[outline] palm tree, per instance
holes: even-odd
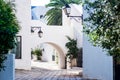
[[[76,4],[80,4],[81,2],[81,0],[51,0],[49,4],[46,5],[46,7],[50,7],[51,9],[47,11],[46,15],[45,15],[47,20],[47,24],[50,25],[62,25],[62,7],[69,4],[73,3]]]
[[[50,25],[62,25],[62,13],[61,9],[54,8],[50,9],[49,12],[48,10],[46,14],[47,20],[47,24]]]

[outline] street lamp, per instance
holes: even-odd
[[[80,16],[72,16],[70,15],[71,11],[71,8],[67,3],[63,9],[66,16],[67,14],[67,17],[74,18],[77,22],[79,22],[77,21],[82,19],[83,21],[83,16],[82,15]]]
[[[68,5],[67,5],[63,8],[65,15],[67,15],[68,18],[69,16],[71,11],[71,7]]]
[[[31,27],[31,33],[34,33],[36,29],[40,30],[38,32],[38,36],[41,38],[43,34],[42,29],[41,31],[41,27]]]

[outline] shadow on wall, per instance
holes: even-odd
[[[78,52],[77,63],[77,67],[82,67],[83,62],[82,59],[83,53],[83,49],[81,47]]]

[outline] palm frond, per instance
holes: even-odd
[[[53,8],[49,10],[46,14],[47,15],[45,15],[48,22],[46,23],[49,25],[62,25],[62,13],[61,9],[60,9]],[[58,21],[59,21],[59,22],[58,23]]]
[[[45,16],[47,17],[47,24],[50,25],[62,25],[62,7],[69,4],[73,3],[74,4],[80,4],[82,0],[50,0],[50,3],[46,5],[46,7],[50,7],[53,9],[51,9],[47,12]]]

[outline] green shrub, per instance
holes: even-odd
[[[33,50],[32,49],[31,54],[36,55],[38,60],[41,60],[42,52],[42,50],[38,48],[35,48],[35,50]]]
[[[72,39],[68,36],[67,35],[67,39],[70,41],[66,43],[65,46],[66,46],[68,50],[66,56],[70,58],[77,58],[78,54],[78,50],[79,50],[77,47],[77,40]]]
[[[42,50],[38,48],[35,49],[35,54],[38,56],[42,56]]]
[[[6,60],[6,55],[7,55],[9,50],[13,48],[14,48],[16,35],[18,33],[19,29],[18,21],[17,20],[15,15],[11,4],[6,2],[4,1],[6,0],[0,0],[0,72],[3,68],[4,70],[4,63],[3,65],[5,58]]]

